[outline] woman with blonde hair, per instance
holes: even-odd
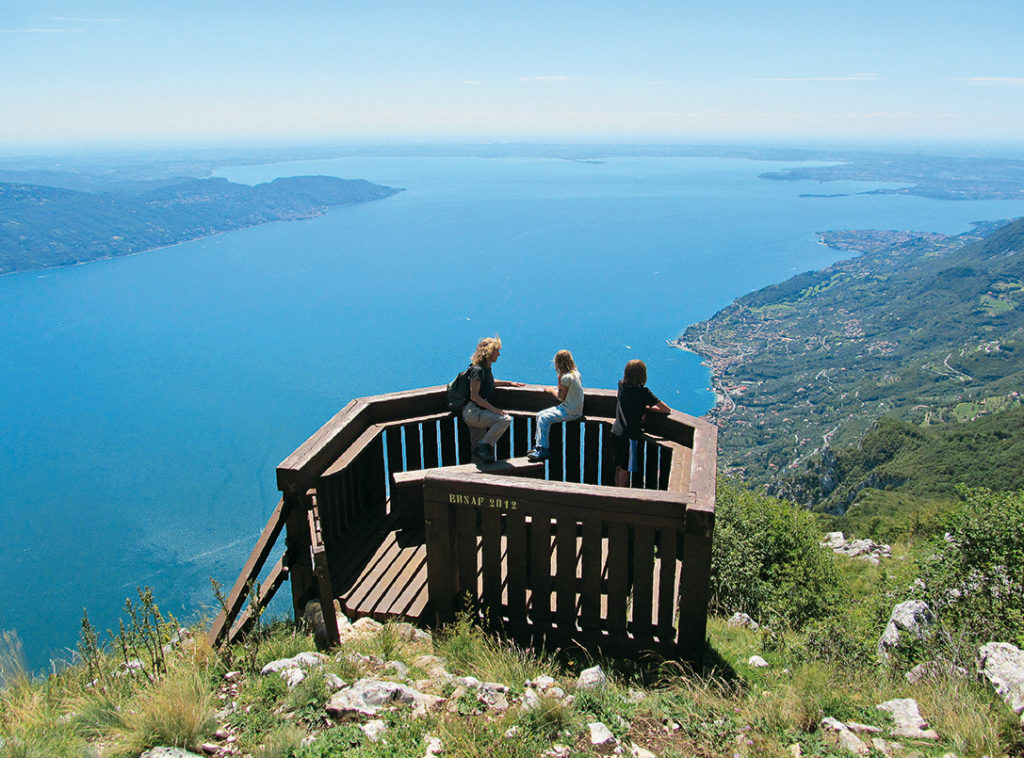
[[[462,418],[469,428],[473,461],[479,463],[492,463],[495,459],[493,446],[511,424],[511,416],[491,403],[489,399],[495,387],[504,386],[522,387],[524,383],[508,381],[495,381],[491,367],[500,355],[502,344],[499,336],[485,338],[480,340],[472,357],[468,373],[470,392],[469,400],[461,411]]]
[[[564,349],[557,352],[553,361],[558,377],[557,387],[546,388],[548,392],[554,395],[560,402],[556,407],[546,409],[538,413],[536,421],[535,448],[528,453],[528,459],[533,462],[542,461],[550,457],[549,448],[549,432],[552,423],[565,422],[579,418],[582,414],[584,398],[581,377],[570,351]]]

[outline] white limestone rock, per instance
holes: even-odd
[[[656,754],[649,750],[635,743],[631,743],[630,750],[631,758],[657,758]]]
[[[592,722],[587,724],[590,734],[590,741],[592,745],[602,745],[614,741],[615,737],[607,726],[600,722]]]
[[[284,680],[289,689],[293,689],[299,685],[304,680],[306,676],[303,670],[297,667],[283,670],[280,673],[281,678]]]
[[[599,665],[583,670],[580,674],[577,681],[577,688],[585,690],[588,689],[604,689],[607,685],[607,677]]]
[[[270,674],[279,673],[287,669],[297,668],[306,670],[320,666],[327,660],[326,656],[317,652],[303,652],[291,658],[279,659],[271,662],[265,665],[261,670],[261,674],[265,676]]]
[[[898,647],[904,634],[909,635],[916,639],[922,639],[932,620],[932,615],[929,607],[925,602],[918,600],[909,600],[898,604],[894,607],[885,630],[879,640],[877,647],[878,655],[885,660],[889,659],[891,650]]]
[[[149,749],[141,754],[139,758],[203,758],[200,755],[179,747],[167,747],[161,746]]]
[[[927,728],[928,724],[921,716],[917,702],[909,697],[890,700],[876,706],[880,710],[888,712],[892,715],[895,725],[892,735],[913,739],[930,740],[938,740],[939,736],[934,730]]]
[[[756,655],[752,655],[748,661],[748,665],[757,668],[767,668],[769,665],[767,661],[760,656]]]
[[[437,737],[428,735],[425,739],[427,744],[424,758],[430,758],[434,756],[442,754],[444,750],[442,741]]]
[[[371,742],[376,742],[380,741],[382,735],[388,728],[385,721],[380,719],[374,719],[367,722],[360,727],[363,732]]]
[[[736,612],[726,622],[729,627],[739,627],[748,628],[752,630],[758,629],[760,625],[755,621],[746,613]]]
[[[414,716],[423,715],[436,705],[445,701],[445,699],[420,692],[406,685],[394,682],[370,679],[361,679],[352,685],[335,693],[327,703],[326,708],[329,712],[339,717],[355,714],[374,716],[386,705],[394,702],[412,705],[414,709]]]
[[[857,755],[866,756],[870,755],[870,748],[858,737],[842,722],[832,717],[827,717],[822,720],[822,726],[825,730],[835,734],[840,747],[847,751]]]
[[[1000,642],[990,642],[979,648],[977,664],[979,673],[992,684],[996,691],[1013,711],[1021,717],[1024,724],[1024,652],[1012,644]]]

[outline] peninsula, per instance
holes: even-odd
[[[283,178],[254,186],[231,183],[225,179],[181,177],[152,180],[130,180],[88,191],[68,188],[67,176],[32,176],[33,180],[47,183],[0,182],[0,274],[70,265],[135,253],[272,221],[301,219],[321,215],[331,207],[386,198],[401,191],[362,180],[347,180],[325,176],[302,176]]]

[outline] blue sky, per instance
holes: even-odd
[[[351,1],[294,3],[220,0],[110,1],[0,0],[0,142],[8,144],[189,142],[218,143],[239,139],[312,140],[494,139],[521,140],[655,140],[783,138],[942,139],[1020,139],[1024,132],[1024,2],[1003,0],[976,3],[911,0],[736,2],[571,2]]]

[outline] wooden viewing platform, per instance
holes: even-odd
[[[258,587],[257,602],[264,607],[286,578],[290,580],[295,617],[300,619],[309,600],[320,600],[330,639],[339,639],[332,607],[337,603],[349,618],[403,619],[427,625],[449,622],[468,601],[504,634],[527,645],[576,643],[616,656],[652,650],[664,656],[699,663],[704,646],[714,514],[717,428],[683,413],[649,414],[640,450],[641,470],[631,475],[631,488],[615,488],[609,438],[616,400],[614,391],[586,389],[583,419],[551,426],[551,460],[532,464],[523,457],[532,444],[535,413],[553,404],[542,387],[496,388],[493,402],[514,416],[510,431],[497,443],[498,463],[479,466],[470,463],[468,428],[445,405],[444,386],[353,400],[276,469],[282,496],[209,634],[214,645],[235,638],[250,625],[254,608],[243,609],[283,530],[286,536],[284,553]]]

